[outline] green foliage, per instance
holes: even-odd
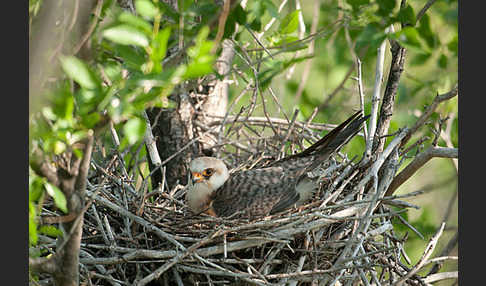
[[[174,67],[165,67],[163,62],[170,48],[178,44],[176,40],[179,18],[193,13],[198,6],[192,1],[180,1],[184,10],[180,13],[161,1],[139,0],[134,2],[138,15],[110,9],[108,5],[104,5],[101,14],[108,24],[98,26],[93,34],[95,57],[94,62],[86,62],[75,56],[60,56],[59,60],[65,77],[55,82],[47,95],[48,103],[42,107],[40,113],[31,115],[29,145],[31,154],[38,148],[47,156],[60,154],[66,151],[72,151],[75,156],[83,156],[81,150],[73,149],[73,144],[85,138],[90,129],[101,128],[111,120],[122,139],[119,149],[130,148],[140,142],[145,133],[146,123],[141,117],[141,112],[150,105],[167,106],[168,98],[175,85],[185,81],[203,76],[214,71],[215,56],[211,51],[213,47],[209,29],[206,24],[214,17],[215,13],[205,15],[204,23],[185,25],[183,33],[188,59]],[[51,197],[56,207],[63,213],[68,213],[66,198],[60,189],[31,171],[29,175],[29,244],[36,245],[39,233],[55,237],[63,234],[55,227],[37,225],[37,218],[46,196]],[[29,12],[35,12],[40,2],[29,0]],[[210,1],[200,1],[207,10],[217,7]],[[162,20],[162,16],[169,17],[169,21]],[[138,156],[146,154],[140,151]],[[132,153],[127,157],[134,158]],[[239,22],[243,19],[239,14]]]
[[[407,1],[407,5],[400,7],[401,0],[345,0],[342,6],[336,1],[321,1],[318,28],[321,33],[316,37],[314,54],[307,82],[299,99],[294,98],[300,84],[305,59],[296,65],[295,72],[289,75],[287,62],[297,57],[295,51],[290,53],[288,47],[268,49],[273,58],[255,42],[252,36],[242,32],[239,39],[256,51],[250,55],[253,68],[258,68],[258,82],[266,101],[267,112],[272,116],[281,116],[282,112],[279,106],[272,104],[267,90],[271,86],[288,116],[296,107],[301,111],[298,120],[306,120],[312,113],[342,82],[355,59],[352,52],[359,56],[362,66],[362,80],[364,87],[365,102],[364,109],[367,114],[371,108],[370,98],[375,78],[376,50],[382,42],[386,43],[384,85],[387,79],[390,60],[390,39],[407,48],[404,71],[400,81],[389,132],[392,133],[405,126],[411,127],[437,94],[449,91],[457,81],[457,60],[458,42],[457,19],[457,1],[436,1],[421,18],[417,19],[418,13],[425,5],[425,1]],[[420,238],[398,221],[394,226],[400,234],[410,233],[405,249],[414,261],[420,256],[429,237],[436,231],[441,215],[437,215],[443,208],[432,207],[439,201],[443,201],[444,194],[448,194],[449,189],[428,194],[434,198],[432,203],[423,198],[414,203],[424,207],[418,216],[412,218],[412,225],[424,235],[426,240]],[[330,102],[328,107],[317,114],[312,122],[327,123],[339,123],[360,106],[356,81],[347,78],[343,86]],[[298,40],[297,33],[283,34],[283,29],[299,14],[285,5],[280,17],[276,17],[274,25],[261,36],[260,40],[267,48],[283,46]],[[432,127],[440,117],[456,113],[451,130],[451,142],[457,147],[458,139],[457,98],[439,104],[437,111],[430,120],[432,125],[423,127],[414,137],[410,143],[425,135],[433,139]],[[272,18],[271,14],[260,4],[249,1],[245,11],[248,17],[247,27],[259,34]],[[438,176],[450,176],[450,170],[438,170],[427,168],[427,175],[417,174],[412,178],[413,187],[406,186],[400,187],[404,193],[419,189]],[[354,138],[342,151],[350,157],[363,155],[364,143],[362,138]],[[311,21],[314,10],[313,2],[302,2],[302,11],[307,31],[303,38],[309,35]],[[246,67],[246,61],[235,63],[245,72],[246,80],[240,81],[244,87],[253,77],[253,70]],[[232,111],[248,106],[252,94],[245,94]],[[241,93],[241,87],[232,87],[232,97]],[[440,166],[451,165],[447,160],[437,159]],[[263,109],[259,106],[255,115],[263,116]],[[417,147],[409,152],[410,157],[417,153]],[[355,66],[350,78],[357,76]],[[394,31],[384,32],[393,24]],[[458,222],[453,220],[447,223],[453,226]],[[301,50],[300,56],[306,55],[306,50]],[[410,159],[404,162],[402,168],[409,163]],[[303,43],[302,48],[308,47],[308,43]],[[439,145],[444,146],[444,142],[440,140]],[[430,144],[431,139],[424,144]]]
[[[60,189],[50,183],[46,181],[44,183],[44,187],[48,195],[52,197],[54,200],[55,205],[62,211],[67,214],[67,204],[66,199],[64,195]]]
[[[38,12],[42,3],[42,0],[29,0],[29,17],[31,18],[37,15]]]
[[[135,7],[138,14],[144,17],[149,19],[153,19],[158,15],[160,15],[160,12],[157,6],[152,3],[152,1],[148,0],[139,0],[135,1]]]
[[[51,236],[57,236],[62,235],[62,232],[53,226],[38,226],[37,222],[38,210],[41,209],[44,202],[44,198],[45,194],[53,198],[55,206],[65,213],[67,213],[67,208],[66,199],[63,193],[56,187],[51,184],[44,178],[38,176],[29,168],[29,245],[36,245],[38,241],[38,234],[45,234]]]
[[[51,225],[42,225],[44,226],[40,226],[38,230],[39,233],[44,234],[51,237],[55,238],[63,236],[63,233],[57,228]]]
[[[29,224],[28,222],[29,230],[29,245],[37,245],[38,240],[37,227],[36,219],[37,217],[37,213],[34,202],[29,201]]]
[[[301,10],[295,10],[284,17],[281,21],[278,29],[279,33],[284,34],[290,34],[296,31],[297,31],[299,23],[298,22],[299,13],[301,13]]]
[[[123,132],[124,130],[125,137],[128,141],[129,144],[135,144],[144,134],[146,127],[145,121],[139,118],[135,117],[130,119],[129,119],[123,127]]]
[[[141,31],[139,31],[135,26],[125,25],[122,24],[117,26],[107,29],[103,32],[103,36],[107,39],[119,44],[124,45],[133,45],[143,47],[149,46],[149,41],[145,34]]]

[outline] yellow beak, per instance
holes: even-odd
[[[198,183],[203,181],[204,179],[203,175],[201,173],[197,172],[192,172],[192,179],[194,183]]]

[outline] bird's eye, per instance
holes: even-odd
[[[214,170],[210,168],[207,169],[203,171],[203,176],[206,177],[210,177],[214,172]]]

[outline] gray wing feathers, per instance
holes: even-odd
[[[266,215],[284,210],[298,201],[300,195],[296,192],[295,185],[297,179],[286,172],[280,166],[260,169],[242,171],[232,174],[228,181],[215,192],[213,196],[213,208],[218,216],[229,216],[239,211],[243,211],[249,216],[257,216]]]
[[[247,216],[252,217],[273,214],[285,210],[299,201],[300,196],[296,188],[298,183],[305,178],[306,173],[325,161],[358,133],[362,124],[369,116],[361,116],[361,112],[357,112],[318,141],[302,152],[286,157],[271,164],[266,168],[242,171],[234,173],[213,195],[213,208],[218,216],[229,216],[238,211],[243,211]],[[300,189],[312,189],[307,186]]]

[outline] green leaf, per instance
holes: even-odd
[[[408,4],[403,8],[401,9],[400,10],[398,14],[398,18],[402,24],[411,24],[409,25],[415,26],[416,20],[416,16],[414,11],[412,7]]]
[[[144,47],[148,46],[149,42],[147,36],[143,33],[137,29],[132,26],[123,24],[117,26],[109,28],[103,31],[103,36],[109,40],[119,44],[126,45],[134,45]]]
[[[212,41],[208,41],[207,37],[209,33],[209,28],[205,25],[199,32],[195,40],[196,45],[187,49],[187,53],[191,59],[188,64],[186,69],[183,75],[183,79],[196,78],[210,73],[214,71],[213,65],[215,57],[212,53],[211,55],[211,50],[214,45]]]
[[[98,87],[98,83],[96,79],[93,74],[85,63],[81,60],[73,56],[60,56],[61,66],[65,73],[83,88],[88,89],[95,89]]]
[[[428,52],[419,52],[421,53],[417,53],[414,57],[412,57],[410,61],[410,65],[414,66],[421,65],[425,64],[427,60],[429,60],[432,54]]]
[[[55,140],[53,144],[53,150],[54,154],[59,155],[65,151],[67,146],[66,145],[64,142],[57,140]]]
[[[299,14],[301,10],[296,10],[286,15],[282,21],[281,22],[278,31],[282,34],[289,34],[295,32],[298,28],[298,24],[299,26],[298,20]]]
[[[286,61],[275,60],[270,62],[270,67],[259,73],[258,77],[260,89],[263,92],[269,85],[274,77],[283,72],[289,67],[294,64],[305,60],[313,57],[313,55],[308,55],[299,57]]]
[[[55,205],[62,211],[66,214],[68,212],[67,207],[67,202],[65,197],[61,190],[55,186],[50,183],[46,181],[44,184],[44,187],[47,192],[54,200]]]
[[[118,20],[122,23],[124,23],[132,26],[141,30],[145,33],[150,36],[152,33],[152,27],[150,23],[143,19],[131,13],[126,12],[122,12],[118,18]]]
[[[271,0],[262,0],[263,7],[265,7],[265,8],[273,18],[278,18],[279,16],[278,9],[275,5]]]
[[[256,18],[248,25],[252,30],[257,31],[261,31],[262,27],[262,24],[260,18]]]
[[[124,133],[127,139],[129,144],[134,144],[142,138],[143,138],[145,132],[146,126],[145,121],[137,117],[130,119],[124,124],[123,129]]]
[[[453,38],[447,45],[448,50],[452,52],[456,57],[458,53],[458,38],[457,33]]]
[[[171,31],[170,27],[167,27],[161,31],[159,31],[156,35],[154,39],[151,43],[151,53],[150,57],[151,59],[154,63],[154,68],[153,72],[158,73],[162,72],[161,71],[161,63],[160,63],[165,57],[167,49],[167,45],[171,32]]]
[[[153,19],[159,12],[158,7],[155,6],[151,1],[147,0],[136,0],[135,2],[135,6],[137,13],[144,17],[151,19]]]
[[[38,232],[44,234],[48,236],[57,238],[58,237],[62,237],[63,235],[62,231],[55,227],[51,225],[43,225],[39,227]]]
[[[443,69],[447,68],[448,60],[447,56],[443,54],[441,54],[438,60],[438,66]]]
[[[383,16],[389,16],[392,12],[396,5],[396,0],[378,0],[376,1],[379,6],[377,13],[378,15]]]
[[[29,200],[30,202],[34,202],[38,201],[40,197],[43,192],[43,179],[35,175],[30,175],[29,173]]]
[[[230,15],[229,17],[232,17],[230,16],[234,15],[235,19],[238,24],[243,25],[246,23],[247,19],[247,15],[248,13],[242,8],[240,4],[238,4],[233,10]]]
[[[38,239],[37,231],[36,214],[36,210],[35,206],[33,202],[29,201],[29,241],[30,245],[37,245]]]
[[[419,23],[417,30],[418,31],[421,38],[427,43],[428,47],[433,48],[435,48],[438,42],[437,35],[432,31],[430,23],[430,18],[427,13],[425,14],[424,14]]]
[[[249,12],[249,19],[248,19],[250,22],[248,26],[253,30],[256,31],[260,31],[262,27],[262,23],[261,20],[265,11],[262,1],[251,1],[250,3],[249,1],[247,8]]]
[[[198,60],[191,63],[187,66],[187,69],[184,75],[184,79],[186,79],[197,78],[208,74],[214,71],[213,66],[214,57],[207,55],[209,56],[199,57]]]
[[[419,39],[419,34],[416,28],[412,27],[406,27],[401,30],[395,33],[390,35],[390,37],[396,39],[399,43],[407,48],[417,49],[421,49],[422,48],[422,44]]]
[[[57,117],[59,119],[67,120],[71,120],[73,118],[74,104],[74,99],[70,92],[61,92],[59,93],[55,93],[55,96],[53,100],[52,111]]]
[[[99,113],[95,112],[91,112],[91,113],[86,114],[85,113],[81,119],[81,122],[83,126],[89,129],[90,128],[92,128],[100,121],[101,117]]]
[[[120,64],[115,62],[107,62],[103,68],[104,71],[106,75],[112,82],[121,80],[122,78],[122,69]]]
[[[125,65],[131,69],[139,71],[141,67],[145,62],[144,54],[142,53],[140,49],[134,49],[128,46],[118,45],[116,47],[116,54],[121,57],[124,61],[124,65]]]

